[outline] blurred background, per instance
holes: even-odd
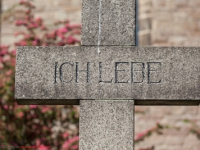
[[[34,148],[40,150],[56,149],[78,150],[78,139],[79,106],[41,106],[31,105],[21,106],[17,105],[13,97],[14,91],[15,46],[46,46],[55,45],[59,46],[68,45],[80,45],[81,33],[81,10],[82,0],[4,0],[0,0],[1,23],[0,24],[0,119],[0,149],[21,149]],[[142,46],[200,46],[200,8],[200,0],[137,0],[137,16],[138,20],[137,35],[137,45]],[[135,150],[200,150],[200,106],[135,106]]]

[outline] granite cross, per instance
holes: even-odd
[[[134,105],[199,105],[200,101],[200,48],[196,47],[135,47],[135,0],[83,0],[82,21],[82,46],[74,46],[55,47],[17,47],[17,54],[16,79],[15,98],[19,104],[39,104],[41,105],[50,104],[54,105],[59,104],[75,105],[80,104],[80,150],[87,150],[112,149],[119,150],[123,149],[134,150]]]

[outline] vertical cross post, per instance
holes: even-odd
[[[81,150],[134,150],[134,100],[80,100],[80,141],[79,146]],[[82,21],[82,46],[90,47],[93,46],[97,46],[97,50],[100,58],[101,47],[106,46],[110,47],[115,46],[135,46],[135,0],[83,0]]]

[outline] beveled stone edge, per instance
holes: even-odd
[[[23,49],[24,50],[29,50],[35,48],[33,49],[40,48],[53,48],[62,47],[63,49],[66,48],[73,48],[73,47],[78,48],[87,47],[85,48],[90,47],[102,48],[107,47],[117,47],[124,48],[122,47],[130,48],[134,47],[135,48],[150,48],[154,49],[154,48],[158,49],[156,48],[166,49],[183,48],[193,48],[198,49],[196,48],[200,49],[200,46],[139,46],[133,45],[129,44],[131,45],[79,45],[71,46],[73,45],[59,46],[18,46],[16,47],[17,51],[16,52],[19,50]]]
[[[146,106],[150,105],[148,106],[199,106],[200,104],[200,100],[135,100],[134,99],[135,103],[134,105]],[[80,100],[74,99],[69,100],[63,99],[56,100],[52,99],[20,99],[16,99],[17,103],[20,105],[80,105]],[[133,100],[131,99],[124,99],[124,101],[130,100]],[[114,100],[109,100],[111,101],[115,101],[118,99],[112,99]],[[119,101],[123,101],[122,99],[119,99]],[[94,102],[94,99],[90,99],[91,101],[93,100]],[[83,100],[87,100],[85,99],[80,99]],[[100,101],[102,100],[97,100]],[[104,101],[103,99],[102,101]]]

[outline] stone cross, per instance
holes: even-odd
[[[196,47],[135,47],[135,0],[83,0],[82,19],[82,45],[77,47],[73,46],[57,47],[17,47],[16,85],[15,98],[19,104],[38,104],[42,105],[49,104],[55,105],[60,104],[75,105],[80,104],[80,141],[79,145],[81,150],[104,150],[134,150],[134,105],[199,105],[200,101],[200,48]]]

